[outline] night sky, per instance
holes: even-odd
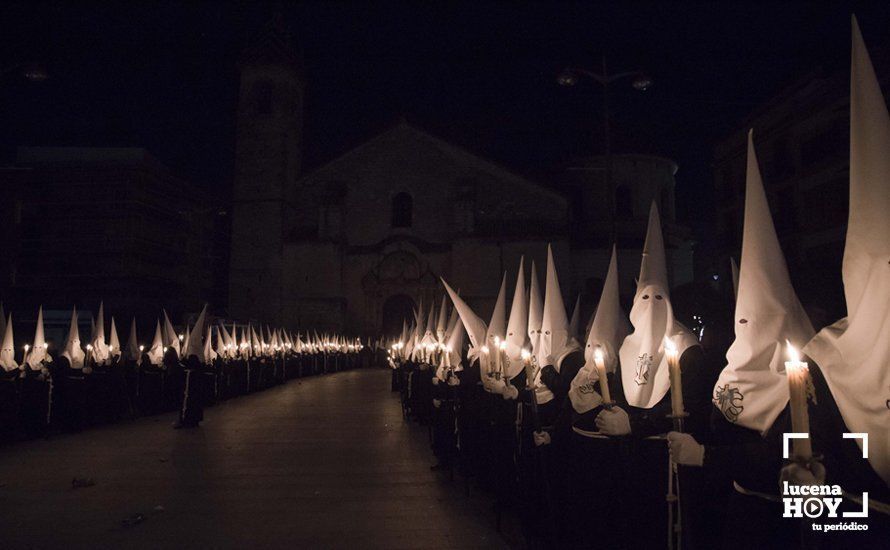
[[[576,3],[450,2],[438,4],[377,2],[372,6],[361,3],[285,3],[281,9],[305,59],[307,79],[305,169],[311,169],[381,131],[401,115],[440,136],[546,183],[555,166],[574,155],[599,150],[602,115],[600,90],[587,82],[570,89],[557,86],[554,78],[565,64],[599,69],[603,53],[612,71],[641,69],[651,75],[656,85],[644,94],[633,90],[628,81],[614,86],[611,96],[615,150],[663,154],[678,161],[678,216],[693,225],[699,235],[708,234],[712,151],[714,140],[738,128],[747,114],[792,80],[820,67],[845,71],[849,61],[849,15],[855,11],[870,49],[882,48],[890,21],[890,2],[833,2],[828,5],[757,3]],[[41,83],[28,82],[7,71],[0,82],[0,142],[6,160],[16,145],[144,146],[181,176],[227,193],[232,180],[238,53],[271,16],[274,3],[87,3],[55,4],[30,2],[0,6],[0,48],[4,71],[22,61],[37,60],[47,64],[52,79]]]

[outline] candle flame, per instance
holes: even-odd
[[[531,353],[526,349],[522,349],[521,352],[521,356],[523,360],[527,360],[531,357]]]
[[[506,341],[502,342],[498,346],[500,350],[505,350],[506,348]]]
[[[801,361],[801,357],[799,351],[789,342],[791,341],[786,340],[786,344],[789,361],[795,364],[799,364]]]
[[[482,352],[486,354],[490,353],[489,352],[489,350],[488,346],[483,346],[481,349]]]
[[[595,350],[594,352],[594,356],[596,361],[603,361],[604,359],[604,354],[602,350],[602,347],[598,345]]]
[[[665,353],[670,357],[676,357],[678,354],[678,350],[676,346],[673,342],[669,337],[664,337],[664,343]]]

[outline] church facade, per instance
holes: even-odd
[[[365,143],[309,173],[300,174],[303,80],[299,58],[293,54],[285,34],[271,29],[242,54],[229,281],[229,315],[236,318],[261,320],[296,327],[329,328],[364,334],[393,333],[420,303],[428,304],[442,300],[441,276],[484,315],[491,312],[504,271],[513,279],[521,254],[536,262],[539,277],[543,275],[547,243],[553,244],[565,296],[594,295],[588,283],[605,272],[611,247],[573,249],[571,236],[578,220],[570,198],[400,120]],[[622,271],[631,282],[639,265],[639,249],[622,250]],[[641,222],[645,219],[649,198],[639,197]],[[673,171],[668,178],[672,192]]]

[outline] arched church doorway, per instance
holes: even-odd
[[[413,318],[415,306],[415,302],[410,296],[403,294],[391,295],[385,302],[382,311],[382,330],[384,335],[388,337],[397,337],[402,330],[403,322],[407,321],[409,324]]]

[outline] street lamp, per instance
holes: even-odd
[[[632,78],[632,86],[635,90],[643,92],[651,88],[654,84],[653,79],[640,70],[628,71],[612,74],[608,73],[605,55],[602,59],[602,72],[598,72],[588,69],[576,67],[566,67],[557,77],[557,83],[562,86],[568,87],[576,85],[581,77],[587,77],[602,86],[602,95],[604,150],[605,163],[604,180],[606,189],[609,193],[612,209],[613,241],[616,237],[615,232],[615,210],[614,199],[611,187],[611,151],[609,113],[609,85],[624,79]]]

